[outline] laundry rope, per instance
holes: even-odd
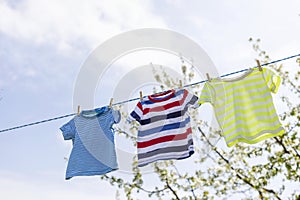
[[[71,113],[73,114],[69,114],[61,116],[43,120],[35,122],[17,126],[1,130],[0,129],[0,133],[1,133],[13,130],[35,125],[52,121],[68,117],[76,115],[78,113]],[[269,63],[261,64],[261,66],[264,66],[276,63],[293,58],[298,57],[300,56],[300,54],[296,54],[298,55],[295,55],[287,57],[270,62]],[[141,98],[133,98],[131,99],[119,102],[112,104],[112,106],[119,105],[127,103],[138,100]],[[244,69],[226,74],[220,76],[221,78],[243,72],[248,70],[250,68],[246,68]],[[189,84],[183,86],[181,87],[185,88],[197,85],[203,83],[204,83],[208,80],[203,80],[201,81]],[[251,68],[256,68],[259,66],[255,66]]]

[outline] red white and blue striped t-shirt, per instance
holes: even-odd
[[[182,159],[190,157],[194,152],[192,133],[190,122],[190,117],[187,112],[189,107],[195,108],[199,106],[198,101],[198,97],[190,93],[185,88],[180,90],[171,90],[158,94],[149,96],[145,98],[137,104],[134,110],[130,113],[129,120],[136,120],[140,124],[138,132],[137,142],[138,166],[140,167],[159,160]]]

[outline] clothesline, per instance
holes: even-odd
[[[78,113],[73,113],[69,114],[61,116],[43,120],[26,124],[13,127],[5,129],[0,130],[0,134],[1,133],[13,130],[35,125],[52,121],[68,117],[76,115]],[[298,55],[295,55],[287,57],[270,62],[269,63],[261,64],[261,66],[265,66],[276,63],[293,58],[298,57],[300,56],[300,54],[296,54]],[[221,78],[243,72],[248,70],[250,68],[246,68],[241,70],[225,74],[220,76]],[[112,106],[119,105],[127,103],[138,100],[141,98],[133,98],[131,99],[119,102],[112,104]],[[204,83],[208,80],[203,80],[201,81],[189,84],[182,86],[183,88],[187,88],[193,86],[203,83]],[[251,68],[256,68],[259,66],[255,66]]]

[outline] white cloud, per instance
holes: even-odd
[[[163,12],[165,16],[170,16],[166,23],[170,24],[172,19],[178,23],[172,26],[175,30],[180,26],[186,26],[181,30],[183,34],[191,36],[200,44],[204,47],[215,63],[220,69],[221,74],[245,68],[255,66],[254,57],[258,55],[252,49],[251,45],[248,41],[249,37],[259,38],[263,41],[261,47],[269,53],[273,59],[281,58],[287,56],[295,54],[299,51],[299,41],[300,28],[299,23],[300,17],[298,16],[300,4],[299,0],[292,0],[287,2],[279,1],[260,1],[258,0],[241,2],[237,0],[229,1],[214,1],[210,2],[194,1],[190,5],[182,1],[174,0],[176,1],[167,1],[168,10],[174,13],[185,13],[181,17],[174,19],[169,13]]]
[[[0,86],[4,88],[9,87],[17,82],[24,82],[36,89],[36,82],[49,83],[58,83],[53,79],[66,80],[71,83],[75,76],[73,74],[90,52],[105,40],[124,31],[145,27],[166,27],[164,20],[151,12],[152,6],[150,1],[139,1],[135,0],[131,1],[91,0],[83,2],[79,0],[68,0],[64,1],[56,0],[42,0],[38,1],[32,0],[18,0],[14,1],[4,0],[0,1],[0,42],[3,46],[0,51],[1,67],[1,79]]]
[[[56,0],[51,1],[43,0],[39,1],[31,0],[24,0],[11,6],[7,1],[0,2],[0,31],[19,40],[27,40],[36,44],[49,44],[57,46],[59,50],[68,51],[80,44],[87,43],[89,47],[93,47],[98,44],[103,40],[109,38],[123,30],[146,26],[165,27],[164,22],[158,17],[152,14],[150,10],[151,6],[148,1],[116,1],[104,0],[100,1],[92,0],[84,2],[77,0],[62,1]]]

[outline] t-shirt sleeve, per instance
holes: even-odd
[[[135,120],[140,123],[141,121],[141,119],[143,115],[143,110],[141,102],[138,102],[134,109],[129,115],[127,119],[128,122],[133,122],[131,121]]]
[[[70,120],[68,123],[64,124],[61,128],[60,126],[60,130],[62,131],[62,133],[65,141],[66,140],[74,139],[76,130],[74,119]]]
[[[281,80],[280,76],[279,76],[274,73],[275,72],[269,69],[265,68],[264,69],[263,71],[264,75],[265,81],[268,87],[272,93],[276,93],[277,92],[280,85]]]
[[[112,111],[113,119],[114,123],[119,123],[121,119],[121,115],[119,110],[114,110]]]
[[[200,106],[199,102],[199,98],[197,96],[190,92],[186,90],[188,92],[188,96],[189,102],[188,101],[189,107],[194,108],[198,108]]]
[[[201,94],[199,100],[199,104],[202,104],[206,102],[210,103],[214,102],[213,101],[212,91],[211,91],[209,86],[208,83],[205,83],[202,89]]]

